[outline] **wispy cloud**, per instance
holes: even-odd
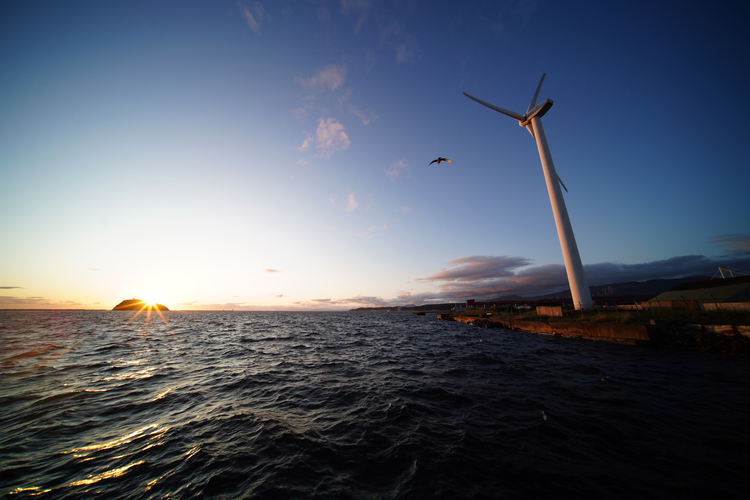
[[[526,27],[532,18],[538,7],[539,0],[509,0],[504,2],[498,2],[499,11],[494,18],[487,18],[481,15],[480,19],[485,22],[490,29],[497,34],[503,34],[506,30],[506,26],[510,25],[518,27]]]
[[[416,39],[413,35],[406,35],[402,41],[396,44],[396,55],[398,63],[411,61],[420,54],[418,45]]]
[[[318,69],[316,73],[312,77],[306,78],[298,78],[299,82],[305,87],[314,89],[319,91],[328,90],[335,90],[344,84],[346,73],[346,67],[343,65],[337,65],[333,64],[322,69]]]
[[[330,21],[331,19],[331,15],[329,10],[326,6],[322,5],[317,8],[317,16],[318,20],[323,21]]]
[[[348,197],[347,198],[346,207],[346,211],[350,212],[354,212],[357,208],[359,205],[355,198],[355,193],[350,193]]]
[[[750,236],[743,234],[728,234],[726,235],[719,235],[711,237],[711,241],[723,247],[730,249],[730,255],[746,255],[750,254]]]
[[[361,121],[363,125],[369,125],[373,121],[377,119],[377,115],[371,110],[367,110],[367,112],[362,111],[355,105],[349,103],[348,109],[350,113],[358,117]]]
[[[359,118],[364,125],[367,125],[376,119],[377,119],[377,115],[371,110],[363,111],[357,106],[347,101],[351,98],[353,92],[352,89],[347,89],[337,100],[337,104],[341,106],[345,104],[349,112]]]
[[[363,24],[365,23],[369,15],[372,5],[372,0],[340,0],[341,10],[342,13],[347,16],[352,15],[358,15],[357,20],[354,26],[353,31],[355,35],[359,34]]]
[[[346,133],[344,126],[334,118],[330,118],[326,119],[320,118],[318,124],[315,137],[316,147],[320,152],[315,156],[323,158],[329,158],[335,153],[346,150],[350,145],[350,141]],[[307,138],[303,145],[304,147],[307,143]]]
[[[15,286],[0,286],[0,289],[23,289],[23,287]]]
[[[281,272],[280,270],[272,269],[265,269],[264,272],[269,273],[277,273]]]
[[[380,28],[381,47],[386,46],[395,51],[397,61],[400,63],[410,62],[422,56],[419,45],[415,36],[406,32],[405,26],[403,22],[399,20],[394,20]]]
[[[399,159],[389,166],[385,171],[388,177],[391,181],[395,181],[398,178],[403,175],[408,175],[410,171],[410,165],[406,159]]]
[[[292,113],[295,118],[302,123],[305,123],[307,119],[307,111],[303,108],[298,108],[293,110],[292,109]]]
[[[349,100],[352,94],[352,89],[346,89],[342,95],[337,99],[337,103],[340,105],[345,103],[345,102]]]
[[[246,6],[243,2],[239,1],[237,3],[239,9],[251,30],[256,34],[260,34],[260,27],[265,21],[270,20],[270,16],[259,1],[254,2],[251,7]]]
[[[376,232],[380,231],[384,231],[388,229],[386,223],[383,223],[382,226],[373,226],[369,227],[366,231],[358,233],[357,236],[361,238],[369,239],[373,237]]]
[[[194,310],[214,311],[225,310],[264,310],[264,307],[253,306],[245,302],[233,303],[235,302],[215,303],[202,304],[195,301],[186,302],[178,303],[178,305],[185,309]]]

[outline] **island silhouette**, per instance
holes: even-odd
[[[114,307],[113,310],[129,310],[136,311],[148,309],[155,309],[161,311],[170,311],[167,307],[161,304],[155,303],[151,305],[140,299],[130,299],[124,300]]]

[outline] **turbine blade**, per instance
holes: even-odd
[[[537,99],[543,82],[546,75],[546,73],[545,72],[542,76],[530,103],[529,107],[527,108],[526,115],[530,114],[529,113],[536,104]]]
[[[562,186],[565,190],[567,193],[568,191],[566,187],[563,182],[559,176],[560,175],[557,175],[558,179],[558,180]]]
[[[523,121],[523,116],[515,112],[501,108],[481,100],[470,95],[465,92],[463,92],[464,95],[477,102],[487,107],[519,121],[519,122]]]
[[[532,137],[533,138],[536,140],[532,125],[530,124],[526,126],[527,130],[528,130]]]

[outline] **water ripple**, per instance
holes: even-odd
[[[364,498],[526,498],[530,496],[597,498],[613,495],[628,497],[741,497],[750,468],[748,360],[700,353],[671,352],[499,330],[487,331],[408,314],[344,313],[213,313],[165,312],[167,324],[123,312],[59,311],[0,311],[0,408],[0,491],[20,496],[149,498],[153,497]]]

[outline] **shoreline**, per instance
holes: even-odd
[[[634,324],[530,321],[449,314],[437,314],[438,319],[445,321],[456,321],[478,327],[493,329],[499,328],[530,333],[538,333],[565,337],[604,341],[620,344],[640,346],[687,349],[705,352],[719,352],[742,356],[750,358],[750,326],[742,325],[721,325],[694,323],[674,320],[658,321],[654,320],[649,324]]]

